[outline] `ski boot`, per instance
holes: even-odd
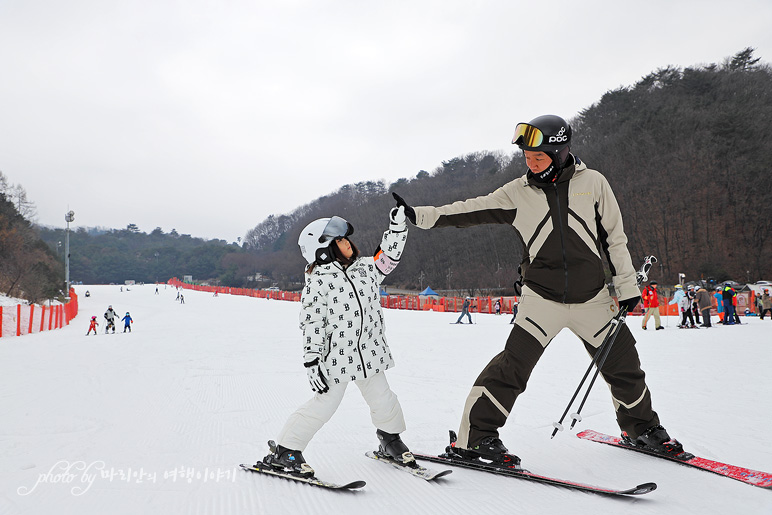
[[[495,465],[520,470],[522,469],[520,458],[514,454],[510,454],[499,438],[490,436],[485,438],[477,445],[467,449],[456,446],[457,437],[455,432],[451,430],[450,435],[451,444],[446,450],[448,455],[452,456],[454,454],[463,460],[468,461],[475,461],[479,459],[488,461]]]
[[[622,433],[622,439],[624,444],[650,451],[659,454],[668,455],[681,460],[686,460],[690,459],[694,456],[684,451],[681,443],[670,437],[662,425],[656,425],[647,429],[637,438],[633,439],[625,432]]]
[[[262,459],[262,463],[279,470],[303,477],[313,477],[315,473],[311,466],[306,463],[301,451],[291,450],[276,444],[272,439],[268,443],[271,453]]]
[[[376,433],[379,440],[379,451],[381,454],[391,458],[405,465],[410,465],[415,464],[415,458],[401,439],[400,434],[390,434],[378,429]]]

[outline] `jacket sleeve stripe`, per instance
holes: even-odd
[[[455,227],[462,228],[485,224],[506,224],[511,225],[516,217],[517,209],[487,209],[485,210],[446,215],[441,215],[438,219],[434,226],[435,228],[444,227]]]

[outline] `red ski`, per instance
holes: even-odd
[[[576,434],[579,438],[626,449],[665,459],[727,477],[755,486],[768,489],[772,488],[772,473],[764,472],[736,466],[699,457],[685,452],[679,455],[669,455],[625,444],[620,437],[612,436],[591,430],[587,430]]]

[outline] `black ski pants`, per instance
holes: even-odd
[[[525,391],[530,374],[550,342],[566,326],[579,337],[590,355],[594,356],[611,326],[610,321],[618,308],[605,289],[592,300],[582,304],[562,304],[544,299],[525,287],[517,319],[503,350],[488,363],[475,382],[466,401],[459,430],[457,445],[463,448],[475,447],[487,436],[497,437],[499,428],[504,425],[518,396]],[[647,387],[635,345],[635,340],[627,326],[623,325],[601,370],[601,375],[610,387],[619,427],[635,438],[649,427],[660,424],[658,417],[652,408],[651,395]]]

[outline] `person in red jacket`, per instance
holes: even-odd
[[[657,281],[651,281],[647,287],[643,290],[642,295],[643,304],[645,311],[645,315],[642,322],[642,328],[646,330],[648,321],[650,316],[653,315],[655,320],[656,330],[665,329],[661,324],[659,309],[659,303],[657,289]]]
[[[93,315],[90,321],[90,325],[87,334],[88,335],[90,334],[91,330],[93,330],[95,335],[97,334],[97,329],[95,328],[99,325],[97,321],[97,317]]]

